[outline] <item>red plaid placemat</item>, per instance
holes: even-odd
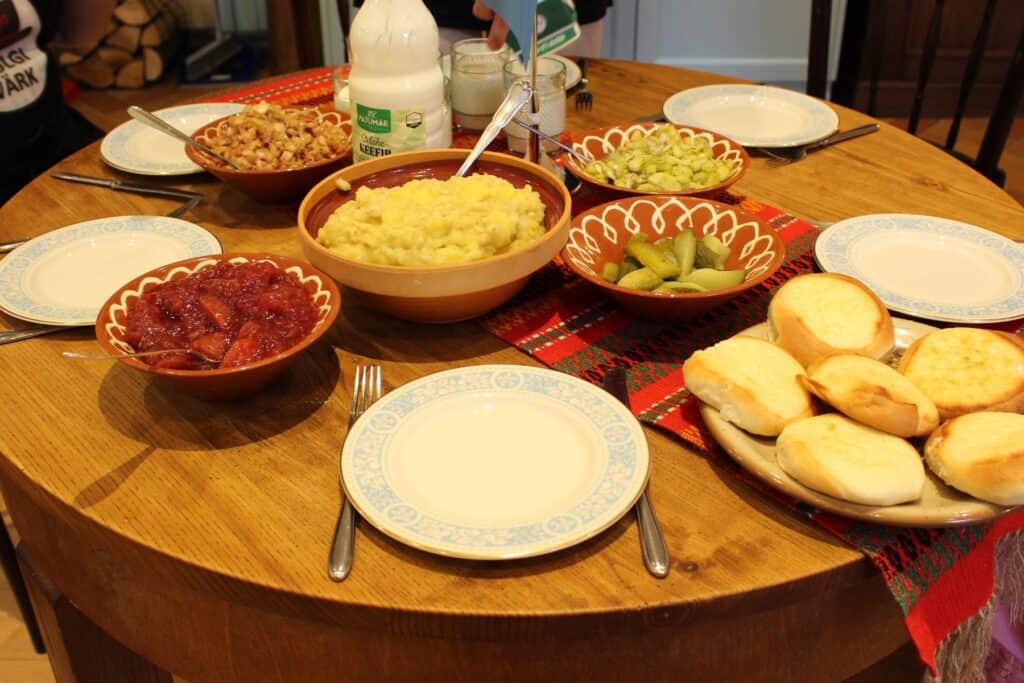
[[[549,366],[598,384],[609,366],[629,367],[633,410],[642,421],[677,435],[701,451],[718,466],[728,470],[784,505],[796,510],[865,554],[878,567],[900,609],[923,662],[936,674],[936,653],[943,641],[992,600],[997,542],[1006,535],[1024,528],[1024,509],[990,523],[949,529],[906,529],[859,522],[813,509],[776,491],[746,473],[718,448],[703,426],[695,398],[686,391],[680,365],[691,353],[765,320],[768,302],[774,289],[791,277],[814,269],[813,246],[818,230],[773,207],[722,193],[713,199],[736,204],[774,224],[787,246],[787,256],[774,278],[692,322],[667,325],[634,318],[558,263],[543,268],[516,299],[479,322],[485,329]],[[325,67],[242,85],[202,98],[206,101],[256,102],[264,100],[281,104],[323,105],[333,101],[332,67]],[[610,198],[587,187],[573,199],[575,214]],[[475,140],[471,135],[455,133],[455,146],[471,147]],[[995,327],[1021,334],[1024,328],[1023,320]]]

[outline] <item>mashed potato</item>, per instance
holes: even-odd
[[[395,188],[358,188],[354,199],[342,205],[330,216],[318,235],[318,242],[343,257],[370,263],[407,266],[429,266],[461,264],[516,250],[538,239],[544,232],[544,206],[538,194],[531,187],[517,188],[504,179],[485,174],[453,178],[443,181],[432,179],[414,180]]]

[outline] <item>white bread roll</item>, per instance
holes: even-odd
[[[1024,338],[999,331],[962,327],[952,327],[932,332],[913,343],[900,361],[899,370],[928,396],[936,404],[941,418],[946,419],[982,410],[1024,412]]]
[[[851,418],[875,429],[901,437],[928,435],[939,425],[939,417],[935,404],[907,378],[885,363],[867,357],[851,354],[838,354],[820,359],[807,367],[807,375],[799,378],[806,388],[827,403]]]
[[[912,445],[905,440],[867,427],[835,412],[795,422],[784,429],[776,441],[778,465],[791,477],[807,487],[831,496],[859,504],[884,506],[914,501],[920,498],[925,482],[925,471],[919,455]]]
[[[1003,505],[1011,506],[1024,504],[1024,415],[1005,412],[978,412],[955,418],[943,424],[926,442],[924,454],[929,467],[948,484],[977,498]]]
[[[774,294],[768,309],[769,339],[786,350],[806,367],[819,358],[836,353],[851,353],[879,359],[891,352],[895,339],[892,320],[886,307],[870,289],[858,280],[836,273],[814,273],[794,277],[782,285]]]
[[[687,389],[720,412],[722,418],[749,432],[767,436],[776,436],[790,422],[812,416],[814,412],[811,396],[796,378],[805,373],[800,364],[787,353],[769,342],[751,337],[737,336],[720,342],[706,349],[694,353],[682,366]]]

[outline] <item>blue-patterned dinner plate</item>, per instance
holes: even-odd
[[[668,98],[663,105],[663,113],[669,122],[702,128],[716,132],[748,147],[791,147],[810,143],[828,136],[838,128],[838,117],[834,110],[821,101],[798,92],[781,88],[760,85],[723,84],[697,87],[681,91]]]
[[[44,324],[74,326],[94,324],[99,310],[113,292],[136,276],[166,264],[193,257],[221,253],[221,245],[211,233],[199,226],[176,218],[153,216],[121,216],[88,221],[45,233],[25,243],[0,260],[0,309],[17,318]]]
[[[482,560],[502,560],[535,556],[572,546],[607,529],[634,505],[646,484],[650,465],[646,440],[637,419],[615,398],[596,386],[561,372],[516,365],[487,365],[455,369],[430,375],[393,390],[375,403],[352,428],[342,451],[341,475],[346,494],[359,513],[382,532],[410,546],[441,555]]]
[[[1024,247],[996,233],[963,222],[937,217],[907,214],[877,214],[855,217],[837,222],[822,233],[816,241],[815,256],[822,270],[850,275],[870,286],[890,310],[932,320],[959,323],[994,323],[1024,317]]]
[[[186,155],[183,142],[134,120],[122,124],[106,135],[101,144],[100,155],[104,162],[119,170],[140,175],[169,176],[184,175],[202,172],[202,168],[192,162]],[[199,103],[172,107],[155,111],[155,115],[188,134],[217,119],[241,111],[245,105],[233,103]]]

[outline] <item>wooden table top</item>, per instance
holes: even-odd
[[[0,471],[6,487],[16,487],[70,527],[117,547],[167,584],[304,619],[353,624],[368,631],[401,629],[439,635],[487,634],[510,638],[554,632],[568,623],[585,634],[639,624],[681,623],[755,611],[863,582],[876,571],[860,553],[706,462],[675,438],[645,427],[652,455],[650,492],[673,559],[669,577],[657,581],[644,571],[632,513],[590,542],[547,556],[519,561],[486,563],[445,559],[407,548],[360,522],[354,569],[345,583],[334,583],[326,576],[326,558],[340,502],[337,468],[355,363],[377,361],[390,388],[450,367],[490,363],[537,364],[472,322],[437,327],[394,321],[346,300],[333,331],[304,355],[280,383],[250,400],[234,404],[208,404],[155,387],[146,376],[120,364],[62,359],[61,351],[99,352],[91,328],[81,328],[1,347]],[[1009,195],[940,149],[883,123],[881,132],[818,152],[799,163],[781,166],[758,157],[734,191],[812,219],[829,221],[860,214],[884,212],[924,213],[963,220],[1017,239],[1024,239],[1024,210]],[[0,210],[0,241],[28,237],[84,220],[126,214],[163,214],[173,202],[39,177]],[[577,131],[657,113],[666,97],[680,90],[732,78],[650,64],[595,60],[591,65],[592,112],[568,111],[568,128]],[[196,189],[207,199],[184,218],[213,231],[227,251],[263,251],[301,257],[294,207],[261,206],[207,176],[191,176],[166,183]],[[123,177],[100,161],[98,142],[57,165],[59,169],[97,176]],[[867,116],[837,106],[842,130],[871,121]],[[32,545],[61,544],[60,539],[25,536]],[[0,328],[18,328],[24,323],[3,316]]]

